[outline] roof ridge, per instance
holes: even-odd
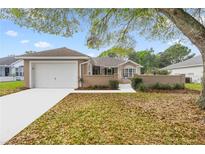
[[[19,57],[25,57],[29,56],[27,57],[37,56],[42,57],[51,56],[55,57],[54,56],[60,57],[59,56],[65,57],[63,56],[72,56],[87,57],[91,57],[87,55],[78,51],[71,49],[70,49],[66,47],[62,47],[60,48],[50,49],[36,52],[23,54],[24,55],[16,56]]]

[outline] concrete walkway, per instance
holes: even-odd
[[[119,87],[121,91],[126,92],[132,92],[130,93],[136,92],[131,86],[131,84],[119,84]]]
[[[135,93],[136,91],[132,89],[131,85],[129,84],[119,84],[119,90],[76,90],[72,92],[75,93]]]
[[[67,95],[73,91],[74,90],[68,89],[28,89],[30,90],[26,90],[16,93],[0,97],[0,144],[4,144],[6,142],[26,127],[56,104]]]

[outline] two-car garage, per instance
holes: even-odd
[[[77,88],[78,86],[78,61],[30,61],[30,74],[29,72],[30,80],[30,88]]]

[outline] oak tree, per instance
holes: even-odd
[[[203,62],[205,62],[205,38],[204,15],[204,9],[190,9],[170,8],[148,9],[139,8],[137,9],[127,9],[129,8],[121,9],[110,8],[108,9],[0,9],[0,19],[8,19],[21,26],[33,29],[39,32],[48,33],[68,37],[81,30],[80,25],[89,24],[89,33],[87,39],[87,43],[88,47],[97,48],[113,44],[124,47],[133,47],[137,40],[134,39],[133,35],[141,35],[149,39],[161,39],[165,40],[173,38],[186,37],[198,48],[202,56]],[[200,98],[198,102],[202,108],[205,108],[205,70],[204,68],[202,81],[203,89]]]

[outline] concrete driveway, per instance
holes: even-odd
[[[73,91],[72,89],[31,89],[5,96],[1,97],[0,98],[0,144],[3,144],[17,134],[31,123],[56,104],[67,95]]]

